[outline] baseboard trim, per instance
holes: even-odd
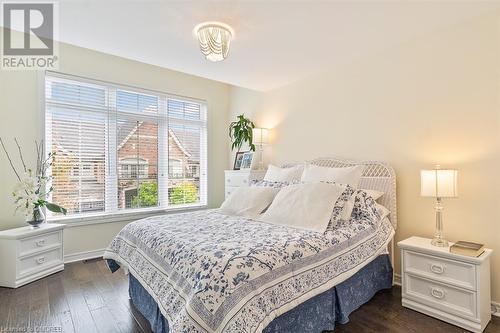
[[[492,301],[491,303],[491,307],[492,315],[495,316],[500,317],[500,303]],[[401,286],[401,275],[399,274],[394,274],[393,280],[393,284],[399,286]]]
[[[395,274],[394,272],[393,279],[393,284],[396,285],[401,286],[401,275],[399,274]]]
[[[500,317],[500,303],[496,302],[492,302],[491,306],[492,310],[492,315],[499,317]]]
[[[80,261],[97,258],[102,257],[104,253],[105,249],[97,249],[99,250],[86,251],[69,254],[64,255],[64,262],[66,263],[70,263]]]

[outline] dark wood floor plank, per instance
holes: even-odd
[[[51,327],[60,327],[62,332],[65,333],[74,333],[75,331],[70,311],[65,311],[63,312],[55,313],[50,315],[51,321]]]
[[[116,333],[120,332],[120,330],[113,319],[111,314],[107,307],[104,306],[91,311],[92,316],[97,328],[100,333]]]
[[[62,328],[62,332],[67,333],[74,333],[74,328],[69,305],[66,296],[62,282],[62,278],[65,276],[62,272],[50,276],[48,282],[49,304],[49,309],[52,322],[53,326],[59,326]]]
[[[125,304],[128,300],[128,282],[119,276],[124,273],[110,274],[109,270],[105,265],[100,269],[98,265],[104,263],[103,259],[98,261],[90,261],[83,263],[90,277],[91,281],[82,284],[85,298],[100,332],[111,328],[98,322],[104,313],[108,316],[108,320],[112,320],[114,324],[113,328],[118,330],[123,333],[134,332],[142,332],[141,328]],[[98,309],[102,309],[99,311],[94,311]]]
[[[19,328],[23,329],[29,327],[29,319],[30,315],[29,308],[29,300],[31,292],[33,292],[33,284],[29,284],[18,288],[14,291],[14,299],[9,309],[7,324],[6,326],[10,328]]]
[[[63,333],[151,333],[148,321],[136,310],[128,296],[128,276],[121,270],[113,274],[108,269],[103,259],[97,261],[79,262],[66,265],[65,270],[17,289],[0,288],[0,327],[25,328],[36,326],[61,327]],[[337,326],[334,333],[377,333],[381,332],[400,333],[460,333],[467,332],[462,329],[401,306],[401,291],[399,287],[395,287],[390,290],[378,293],[373,299],[351,314],[349,323]],[[494,316],[484,333],[500,333],[500,318]]]
[[[112,275],[106,265],[104,260],[95,262],[92,268],[94,274],[100,282],[95,282],[96,287],[100,289],[105,303],[113,316],[117,322],[121,332],[150,332],[149,323],[143,318],[144,317],[136,312],[134,316],[135,307],[132,311],[129,303],[128,288],[128,279],[124,279],[125,274],[121,270]]]
[[[99,261],[92,261],[86,263],[88,269],[91,274],[93,285],[100,296],[113,321],[118,328],[120,332],[124,333],[135,332],[144,332],[129,310],[125,303],[128,302],[128,281],[122,278],[123,273],[111,274],[103,259]]]
[[[53,275],[47,284],[48,288],[49,300],[49,309],[51,314],[55,314],[59,313],[68,312],[70,311],[63,285],[61,278],[62,275]]]
[[[86,282],[81,284],[81,289],[82,291],[88,307],[91,312],[97,309],[101,308],[105,306],[104,301],[102,297],[98,292],[92,281],[91,281]]]
[[[98,331],[80,286],[81,279],[75,275],[75,271],[79,272],[82,270],[78,267],[84,263],[75,263],[66,266],[65,270],[68,270],[68,276],[62,280],[64,290],[70,310],[71,317],[73,322],[74,329],[76,333],[93,333]]]
[[[87,264],[84,262],[77,262],[79,263],[74,263],[70,264],[71,266],[73,278],[83,283],[90,281],[92,277],[90,272],[87,267]]]
[[[47,279],[42,279],[32,283],[33,285],[33,289],[30,293],[29,298],[29,323],[30,327],[36,331],[43,327],[49,326],[51,324],[49,320],[50,315],[49,308],[49,296],[48,292]]]
[[[0,323],[5,325],[8,321],[9,310],[12,305],[14,298],[14,289],[8,288],[0,288]]]

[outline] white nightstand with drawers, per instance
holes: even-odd
[[[54,224],[44,223],[40,227],[35,229],[29,226],[0,231],[0,286],[7,287],[16,288],[36,280],[64,269],[63,254],[63,224]]]
[[[432,246],[430,238],[412,237],[397,243],[401,250],[402,278],[402,305],[474,332],[482,332],[491,318],[490,269],[490,256],[493,250],[487,249],[480,257],[471,257],[450,253],[448,247],[443,248]]]
[[[259,180],[263,179],[266,172],[266,170],[254,170],[246,169],[244,170],[225,170],[225,198],[227,198],[235,189],[239,187],[248,186],[252,180]]]

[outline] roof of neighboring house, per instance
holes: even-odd
[[[175,143],[181,152],[190,160],[195,161],[199,161],[199,153],[198,144],[192,140],[187,140],[183,144],[179,138],[183,133],[176,133],[176,130],[169,128],[169,136]],[[117,140],[119,143],[118,148],[119,151],[142,125],[143,126],[144,122],[124,122],[119,125],[117,133]],[[72,140],[72,136],[64,133],[59,133],[58,138],[53,143],[58,147],[58,151],[62,152],[63,155],[69,156],[74,155],[71,148],[72,143],[69,141]],[[91,156],[92,150],[85,154],[85,158],[90,160],[103,155],[96,153],[95,156]],[[94,138],[97,140],[100,138]]]
[[[117,140],[119,144],[117,149],[120,150],[136,132],[142,125],[143,127],[144,122],[137,122],[135,123],[125,123],[118,129]],[[174,129],[169,128],[169,137],[172,138],[177,146],[188,159],[195,160],[199,160],[199,149],[196,149],[195,145],[187,142],[183,145],[181,142],[178,135],[176,134]]]

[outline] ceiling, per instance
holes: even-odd
[[[330,67],[348,62],[358,57],[377,53],[400,43],[491,10],[498,10],[499,2],[463,1],[363,1],[201,1],[147,1],[67,0],[60,2],[60,39],[65,42],[92,49],[248,88],[265,91],[282,86]],[[221,21],[233,26],[236,35],[231,45],[230,55],[225,61],[214,63],[204,60],[192,31],[195,25],[204,21]]]

